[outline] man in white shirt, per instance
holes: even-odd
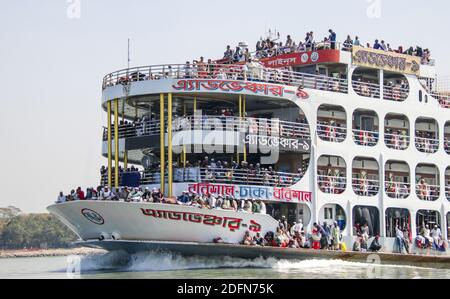
[[[431,237],[432,237],[434,242],[436,243],[434,244],[439,244],[442,236],[441,230],[436,224],[431,232]]]
[[[56,202],[56,203],[60,204],[58,203],[63,203],[67,201],[66,198],[66,196],[64,196],[63,192],[60,192]]]

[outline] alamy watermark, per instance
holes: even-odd
[[[67,5],[68,4],[66,12],[68,20],[69,19],[80,19],[81,17],[81,0],[66,0]]]
[[[366,0],[366,1],[369,5],[367,8],[366,13],[368,18],[373,19],[379,19],[381,18],[382,10],[382,0]]]
[[[193,117],[179,117],[174,119],[173,124],[172,150],[174,154],[190,154],[194,153],[199,154],[233,154],[238,153],[257,154],[261,155],[261,164],[276,164],[280,158],[280,146],[298,149],[305,151],[310,151],[310,145],[305,141],[301,142],[298,138],[284,137],[280,136],[282,126],[279,119],[265,119],[247,118],[243,119],[232,117],[214,117],[203,115],[201,110],[197,110]],[[295,133],[295,128],[291,128],[291,132]]]
[[[367,274],[367,278],[372,279],[380,279],[381,277],[381,269],[380,264],[381,266],[381,260],[380,256],[376,254],[372,254],[367,257],[367,263],[371,265],[367,268],[366,276]]]
[[[72,256],[68,256],[66,261],[67,265],[66,272],[67,278],[72,279],[80,279],[81,277],[81,257],[76,255],[70,255]]]

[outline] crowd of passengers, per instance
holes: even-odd
[[[416,145],[418,150],[422,152],[429,153],[435,153],[439,146],[439,140],[437,139],[437,135],[435,132],[417,131],[416,132]]]
[[[388,146],[389,147],[398,150],[404,150],[408,148],[409,144],[409,138],[408,134],[406,130],[394,129],[386,129],[385,134],[385,142]]]
[[[229,118],[234,120],[234,130],[244,128],[251,133],[263,133],[265,135],[272,135],[290,138],[297,138],[310,139],[310,133],[305,117],[298,117],[295,123],[289,123],[282,121],[274,121],[267,119],[263,122],[258,119],[248,118],[241,122],[238,119],[233,119],[235,117],[235,110],[228,108],[217,108],[216,111],[209,113],[208,115],[202,114],[200,119],[195,121],[186,115],[180,116],[173,114],[172,128],[174,132],[191,129],[198,121],[198,125],[202,126],[207,126],[211,128],[217,124],[209,120],[216,118],[222,122],[223,130],[227,129]],[[155,113],[147,113],[141,117],[137,117],[135,121],[119,120],[118,129],[119,138],[124,138],[146,136],[153,134],[159,134],[160,122]],[[108,133],[107,128],[104,128],[103,135],[103,140],[106,141],[108,137]]]
[[[377,132],[373,132],[365,130],[361,130],[360,127],[356,127],[354,131],[354,138],[355,142],[357,145],[368,146],[374,146],[378,143],[379,137],[379,133]]]
[[[330,226],[326,222],[323,224],[314,223],[312,231],[308,232],[301,220],[297,223],[295,222],[289,225],[285,216],[282,216],[276,231],[267,233],[263,236],[259,233],[246,232],[241,244],[248,246],[265,246],[285,248],[296,248],[320,250],[345,250],[341,230],[337,222]],[[223,242],[219,237],[215,242]]]
[[[292,186],[301,180],[304,176],[304,172],[303,168],[299,168],[296,174],[281,173],[277,171],[275,165],[264,165],[264,167],[259,163],[254,164],[243,161],[239,163],[235,161],[231,162],[217,160],[207,157],[194,163],[187,161],[185,166],[178,163],[173,164],[174,169],[185,169],[187,172],[178,177],[176,172],[174,176],[174,181],[187,181],[198,182],[200,181],[214,183],[223,183],[227,184],[240,183],[278,187],[285,186]],[[151,181],[155,174],[160,175],[161,166],[157,163],[155,163],[143,172],[142,180],[145,181],[148,177]]]
[[[88,200],[159,203],[189,206],[202,209],[218,209],[255,214],[267,214],[266,204],[258,199],[252,199],[240,200],[230,196],[201,195],[195,192],[184,191],[178,198],[165,198],[159,189],[155,188],[151,191],[147,188],[134,188],[122,187],[117,190],[100,186],[96,188],[88,188],[85,193],[80,187],[66,195],[62,192],[58,195],[56,203],[60,204],[73,201]],[[346,251],[346,247],[342,237],[341,230],[336,221],[330,227],[326,222],[322,225],[314,223],[312,231],[308,232],[303,226],[302,221],[289,225],[285,217],[283,216],[276,231],[267,233],[263,238],[258,232],[252,236],[247,230],[242,245],[255,246],[270,246],[288,248],[299,248],[320,250],[341,250]],[[436,224],[431,231],[428,224],[423,224],[419,229],[419,234],[415,240],[417,248],[426,249],[432,249],[446,252],[448,245],[442,237],[441,229]],[[377,252],[381,250],[382,246],[379,241],[379,236],[377,234],[369,247],[368,242],[370,237],[368,224],[360,226],[357,222],[353,229],[353,235],[357,237],[352,247],[354,252]],[[400,253],[411,253],[412,245],[409,231],[406,227],[400,228],[397,224],[396,229],[396,242]],[[223,242],[222,238],[216,238],[214,242]]]
[[[346,137],[346,125],[335,121],[335,120],[328,121],[324,120],[320,121],[318,121],[318,128],[317,132],[320,138],[325,141],[336,142],[342,142]]]
[[[431,186],[428,184],[424,178],[423,178],[418,181],[417,185],[416,190],[418,197],[422,200],[429,201],[433,201],[439,198],[440,192],[440,187],[438,186]]]
[[[247,61],[253,57],[259,59],[266,58],[293,53],[299,53],[316,50],[327,49],[338,49],[337,36],[335,30],[329,29],[328,36],[324,37],[321,41],[316,42],[313,31],[306,32],[304,39],[296,43],[290,34],[288,34],[285,42],[280,41],[280,33],[274,38],[261,39],[257,42],[255,52],[251,54],[248,49],[243,50],[239,45],[233,50],[229,44],[224,53],[223,58],[232,63]],[[381,39],[381,43],[377,38],[373,44],[367,43],[366,47],[388,52],[392,52],[420,57],[423,64],[430,64],[430,50],[419,46],[407,48],[405,51],[402,45],[395,49],[391,48],[390,44]],[[347,51],[352,51],[353,46],[365,47],[364,46],[357,35],[354,40],[349,34],[342,44],[342,50]]]

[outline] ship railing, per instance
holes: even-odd
[[[291,47],[287,46],[277,47],[279,48],[257,50],[249,53],[252,58],[260,59],[276,57],[282,55],[296,53],[304,53],[316,50],[332,50],[331,42],[326,42],[322,41],[320,42],[316,42],[311,45],[307,46],[304,44],[301,46]],[[236,59],[232,57],[228,58],[229,57],[225,57],[215,62],[220,63],[235,63]],[[338,50],[342,47],[340,42],[335,42],[335,49]],[[245,55],[241,55],[239,62],[245,62]]]
[[[376,146],[378,144],[379,138],[379,132],[368,131],[366,130],[361,130],[353,129],[353,134],[354,140],[357,145],[372,147]]]
[[[429,153],[435,153],[438,151],[439,147],[439,140],[434,138],[415,137],[416,146],[417,148],[420,152]]]
[[[434,185],[424,184],[418,183],[416,186],[416,193],[419,198],[420,199],[426,201],[435,201],[439,199],[440,195],[440,186],[438,185]]]
[[[405,199],[410,196],[411,190],[411,185],[412,184],[398,181],[393,181],[391,182],[386,182],[385,191],[388,196],[388,197],[398,199]]]
[[[344,173],[342,176],[337,176],[319,175],[317,176],[319,189],[324,193],[331,194],[342,194],[346,189],[347,179]]]
[[[321,124],[318,124],[317,129],[317,133],[321,140],[332,142],[340,143],[344,141],[345,141],[347,133],[347,128],[345,127],[334,126]]]
[[[216,168],[208,167],[206,168],[190,167],[184,168],[175,168],[173,174],[173,181],[176,183],[186,182],[197,183],[229,184],[234,185],[250,185],[261,186],[284,187],[290,187],[298,182],[303,178],[303,174],[298,173],[296,174],[292,173],[269,171],[253,171],[241,169],[221,168]],[[147,171],[141,172],[142,176],[141,185],[159,184],[161,181],[160,171],[157,170],[153,171]],[[167,179],[167,173],[165,175]]]
[[[398,101],[402,101],[406,100],[409,94],[409,88],[405,87],[403,87],[400,85],[391,86],[387,85],[384,85],[383,96],[384,100]]]
[[[103,89],[120,84],[127,84],[132,82],[167,79],[189,79],[220,80],[236,80],[262,82],[314,89],[344,93],[348,93],[348,81],[344,79],[306,73],[303,73],[265,67],[258,65],[246,64],[242,65],[222,64],[199,64],[185,65],[176,64],[172,65],[161,65],[141,67],[126,69],[115,72],[105,76],[103,82]]]
[[[204,115],[202,116],[192,116],[176,117],[172,123],[173,132],[196,130],[217,130],[241,132],[249,132],[250,134],[267,135],[289,138],[293,138],[310,139],[311,137],[309,126],[307,123],[283,121],[274,119],[254,118],[243,118],[228,116],[214,116]],[[137,122],[119,126],[119,138],[128,138],[160,135],[160,120],[147,120],[149,121]],[[107,141],[108,132],[107,128],[104,128],[103,137],[103,141]],[[167,129],[167,121],[165,126]]]
[[[352,186],[355,193],[356,194],[362,196],[369,196],[367,197],[376,196],[379,192],[379,185],[380,183],[378,179],[361,178],[355,177],[352,180]]]
[[[404,150],[408,149],[410,142],[410,135],[394,134],[385,133],[385,143],[387,147],[392,149],[399,150]]]
[[[359,81],[354,81],[352,82],[354,91],[359,95],[365,97],[376,98],[380,98],[380,85],[374,83]]]
[[[450,94],[448,93],[433,92],[429,94],[436,99],[443,108],[450,109]]]

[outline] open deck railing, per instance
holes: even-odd
[[[380,183],[378,179],[366,179],[354,177],[352,180],[352,186],[355,193],[356,194],[362,196],[376,196],[379,192],[379,183]]]
[[[439,199],[440,195],[440,186],[436,185],[428,185],[430,184],[423,185],[419,183],[419,184],[416,185],[416,193],[419,198],[420,199],[426,201],[435,201]]]
[[[131,82],[166,79],[198,79],[237,80],[262,82],[299,87],[344,93],[348,93],[348,83],[347,79],[342,79],[325,76],[306,73],[295,72],[271,68],[267,68],[257,65],[246,64],[242,65],[222,64],[174,64],[172,65],[160,65],[132,68],[122,70],[106,75],[103,80],[103,89],[120,84],[125,84]]]
[[[439,147],[439,141],[438,139],[430,138],[419,137],[415,137],[416,147],[420,152],[427,153],[435,153],[438,151]]]
[[[394,86],[384,85],[383,93],[383,97],[385,100],[398,101],[402,101],[406,100],[409,94],[409,88],[405,87],[397,86],[399,85]]]
[[[322,124],[319,123],[317,127],[317,133],[320,138],[321,139],[325,141],[339,143],[345,141],[347,133],[347,128],[342,126],[341,127]]]
[[[188,116],[175,118],[172,123],[173,132],[196,130],[212,130],[235,131],[235,132],[242,131],[252,134],[276,136],[287,138],[292,138],[311,139],[309,125],[305,123],[301,123],[260,118],[244,118],[225,116],[204,116]],[[159,120],[145,120],[143,121],[119,126],[119,138],[128,138],[146,136],[160,135],[160,124]],[[107,141],[108,130],[104,127],[103,141]]]
[[[410,136],[408,135],[394,134],[385,133],[385,143],[387,147],[392,149],[399,150],[404,150],[408,149],[410,142]]]
[[[408,197],[409,197],[411,190],[411,184],[398,181],[395,181],[391,182],[386,182],[385,191],[387,195],[391,198],[400,199],[404,199]]]
[[[357,145],[366,146],[372,147],[377,145],[379,140],[379,132],[377,132],[362,130],[353,129],[353,134],[354,140]]]
[[[345,175],[345,174],[341,176],[335,176],[319,175],[317,176],[319,189],[324,193],[333,194],[342,194],[346,189],[347,179]]]
[[[298,173],[296,174],[283,172],[267,171],[262,170],[258,172],[242,169],[218,168],[206,168],[191,167],[187,168],[175,168],[173,174],[173,181],[176,183],[218,183],[223,184],[246,185],[284,187],[290,187],[300,181],[303,177],[303,175]],[[160,170],[151,171],[140,171],[140,184],[143,185],[159,184],[161,180]],[[102,178],[102,184],[108,181],[104,175]],[[120,184],[122,185],[122,180],[120,180]]]
[[[353,81],[353,88],[356,93],[357,94],[364,97],[379,98],[380,98],[380,85],[378,84],[366,82],[358,81]]]

